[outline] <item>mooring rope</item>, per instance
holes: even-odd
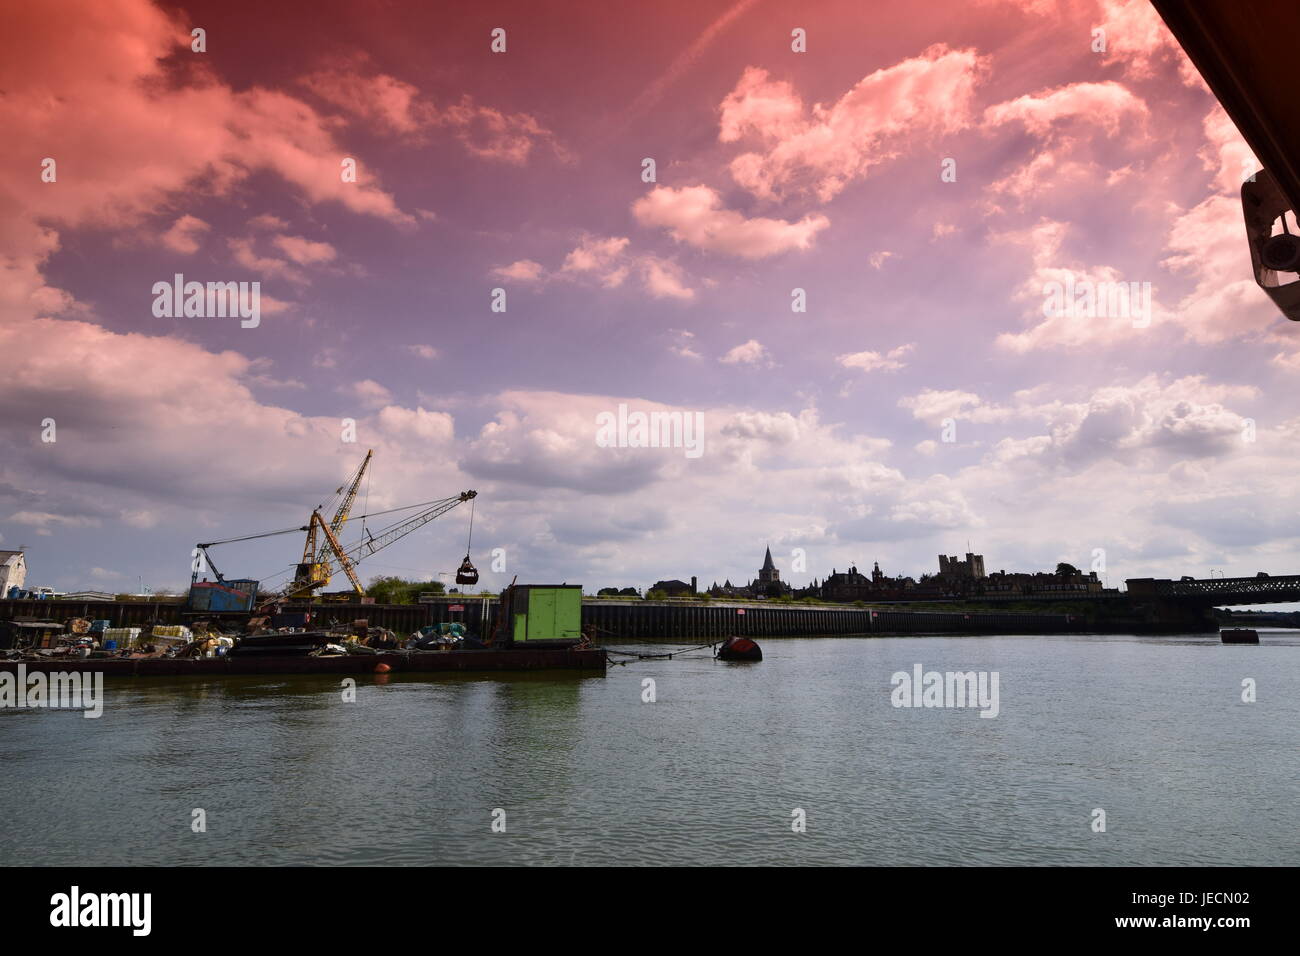
[[[702,644],[676,649],[670,652],[653,654],[645,654],[618,650],[604,646],[599,646],[609,654],[615,654],[637,660],[672,659],[676,656],[707,648],[714,649],[718,644],[725,643],[725,638]],[[614,637],[625,638],[626,636],[590,623],[584,630],[598,632]],[[630,661],[611,661],[612,664],[625,664]],[[638,638],[628,638],[633,641]]]
[[[677,649],[671,652],[655,654],[644,654],[617,650],[606,647],[603,648],[607,654],[616,654],[639,660],[664,659],[672,659],[676,656],[707,648],[714,648],[719,642],[713,642],[695,646]]]

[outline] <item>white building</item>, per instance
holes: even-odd
[[[25,584],[26,570],[24,551],[0,550],[0,599],[6,598],[11,587],[23,588]]]

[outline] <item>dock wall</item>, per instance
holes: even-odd
[[[927,633],[1057,633],[1084,629],[1079,618],[1064,614],[1001,612],[949,612],[789,604],[605,600],[585,598],[582,623],[599,637],[642,638],[724,639],[734,635],[750,636],[853,635]],[[312,606],[316,626],[365,619],[371,624],[406,634],[428,624],[459,620],[479,634],[495,620],[497,600],[466,597],[415,605],[324,604]],[[63,620],[73,617],[110,620],[115,627],[183,623],[188,619],[181,604],[152,602],[0,601],[0,619]],[[308,606],[286,605],[286,610],[304,609]]]

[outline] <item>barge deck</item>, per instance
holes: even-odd
[[[229,656],[196,659],[152,657],[91,659],[67,657],[0,661],[0,672],[17,673],[19,664],[24,665],[26,673],[102,673],[107,677],[260,675],[271,674],[365,674],[369,673],[492,672],[552,670],[577,671],[588,674],[605,674],[607,653],[599,648],[580,649],[512,649],[506,650],[390,651],[372,655],[313,656]]]

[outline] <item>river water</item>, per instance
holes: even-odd
[[[1261,646],[1223,646],[1216,637],[1050,636],[766,639],[762,664],[725,664],[703,652],[612,667],[604,678],[558,675],[364,677],[348,703],[336,677],[246,677],[216,681],[144,679],[108,681],[103,717],[43,710],[0,711],[0,864],[129,865],[168,864],[1088,864],[1300,864],[1297,739],[1300,728],[1300,632],[1261,631]],[[924,670],[998,673],[998,716],[981,718],[979,708],[894,707],[891,674]],[[613,648],[662,653],[667,645],[613,643]],[[204,810],[207,832],[194,832],[195,809]],[[1255,681],[1257,700],[1242,701],[1246,679]]]

